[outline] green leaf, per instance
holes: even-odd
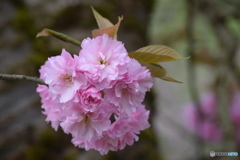
[[[178,81],[173,78],[169,76],[167,72],[161,65],[153,63],[147,63],[139,61],[141,64],[142,65],[149,69],[151,73],[151,76],[157,78],[159,78],[166,81],[174,82],[179,83],[183,83],[179,81]]]
[[[51,35],[65,42],[70,43],[71,43],[80,47],[81,43],[81,42],[70,37],[62,33],[54,31],[55,30],[47,29],[43,29],[42,31],[38,33],[36,37],[39,38],[37,37],[47,36]]]
[[[107,19],[101,15],[91,6],[92,11],[97,22],[99,29],[107,28],[113,26],[113,24]]]
[[[150,45],[145,47],[144,47],[137,50],[133,52],[130,52],[129,55],[130,57],[140,61],[150,63],[154,63],[170,61],[185,59],[186,59],[189,57],[185,58],[181,56],[173,50],[165,46],[161,45]]]

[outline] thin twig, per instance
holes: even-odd
[[[36,77],[32,77],[23,75],[18,75],[12,74],[14,75],[6,74],[1,74],[0,72],[0,79],[3,80],[25,80],[35,82],[39,84],[48,85],[41,79]]]

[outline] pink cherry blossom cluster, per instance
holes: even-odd
[[[98,150],[102,154],[107,154],[109,150],[114,151],[122,149],[127,145],[131,145],[138,140],[137,134],[150,126],[148,122],[149,113],[142,104],[146,91],[149,91],[152,86],[152,79],[149,70],[142,66],[136,60],[129,58],[128,54],[122,42],[112,39],[105,34],[92,39],[88,38],[84,39],[81,45],[82,48],[78,56],[76,55],[73,57],[63,49],[61,55],[49,58],[40,70],[40,78],[43,79],[48,86],[43,85],[39,85],[37,89],[42,99],[42,107],[46,116],[46,121],[50,121],[52,126],[56,131],[60,125],[65,133],[73,135],[72,142],[74,145],[87,150],[92,149]]]
[[[209,141],[216,142],[221,141],[223,137],[221,127],[219,124],[217,116],[217,98],[215,94],[211,92],[209,92],[202,97],[201,102],[201,109],[202,115],[199,114],[195,105],[191,103],[186,106],[185,111],[185,116],[184,114],[187,123],[187,127],[201,138],[204,140]],[[232,98],[230,102],[229,111],[230,112],[225,114],[230,114],[231,119],[235,129],[236,137],[237,142],[240,144],[240,93],[235,93]]]

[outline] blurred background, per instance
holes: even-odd
[[[78,54],[79,48],[71,44],[67,44],[52,37],[46,37],[36,38],[36,34],[44,28],[49,28],[66,34],[76,39],[81,40],[87,37],[91,37],[91,30],[98,28],[90,8],[91,4],[101,14],[110,19],[113,23],[117,23],[117,16],[123,15],[124,19],[118,32],[118,39],[124,43],[128,51],[133,51],[141,47],[152,44],[159,44],[171,47],[181,55],[191,59],[165,63],[161,63],[170,75],[183,83],[179,84],[163,81],[159,79],[154,79],[154,87],[147,95],[144,103],[151,112],[150,122],[152,127],[140,133],[139,141],[121,151],[111,152],[103,157],[95,150],[86,151],[75,147],[71,143],[71,137],[59,129],[56,133],[45,120],[45,116],[41,112],[40,98],[36,92],[37,84],[32,82],[16,81],[0,81],[0,159],[13,160],[95,160],[191,160],[226,159],[231,157],[210,157],[210,151],[229,152],[240,152],[240,59],[240,0],[144,0],[140,1],[136,0],[65,0],[0,0],[0,73],[19,74],[34,76],[39,76],[38,70],[48,57],[60,54],[62,47],[72,53]]]

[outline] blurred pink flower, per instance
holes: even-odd
[[[234,123],[234,125],[238,127],[240,131],[240,93],[236,93],[233,97],[231,107],[230,114],[231,112],[231,117]]]
[[[189,129],[203,139],[203,140],[216,142],[221,140],[223,135],[222,134],[221,128],[218,124],[217,115],[217,99],[215,94],[213,93],[206,93],[201,100],[201,110],[202,114],[201,116],[196,107],[193,103],[188,104],[184,110],[185,114],[184,115],[186,120],[187,126]],[[230,101],[229,109],[229,113],[232,120],[233,125],[234,125],[238,143],[240,143],[240,136],[238,136],[240,132],[240,93],[235,93],[233,97]]]
[[[186,107],[185,112],[185,117],[187,124],[188,128],[199,136],[203,139],[207,141],[217,141],[221,140],[222,134],[220,129],[218,125],[217,127],[216,110],[216,98],[215,94],[210,92],[211,93],[206,93],[201,99],[201,105],[200,112],[202,112],[202,114],[201,116],[196,107],[193,103],[191,103]]]
[[[213,141],[217,142],[215,141],[220,141],[222,137],[222,133],[220,128],[219,125],[218,127],[216,123],[212,122],[205,121],[198,126],[199,128],[198,130],[202,139],[207,140]]]

